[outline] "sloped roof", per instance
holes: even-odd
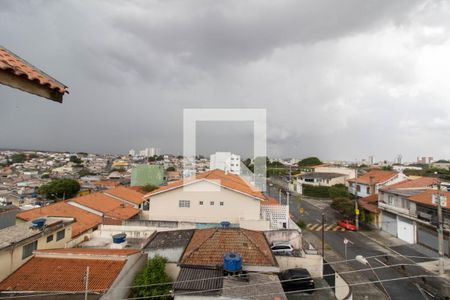
[[[226,188],[240,192],[263,201],[267,199],[265,195],[261,192],[253,190],[250,185],[250,183],[248,183],[243,179],[239,176],[234,174],[226,173],[222,170],[217,169],[213,170],[197,174],[194,176],[184,179],[172,182],[165,186],[163,186],[145,195],[144,198],[149,198],[154,195],[184,186],[186,182],[187,183],[191,183],[197,181],[205,180],[210,181],[219,181],[221,186]]]
[[[371,184],[371,178],[373,179],[373,183],[375,184],[382,183],[396,176],[398,173],[394,171],[380,170],[371,170],[365,174],[356,178],[357,179],[350,179],[347,181],[351,182],[355,182],[365,184]]]
[[[430,177],[419,177],[421,178],[411,179],[407,179],[403,181],[394,184],[388,185],[383,187],[382,190],[399,189],[420,188],[426,188],[434,186],[432,185],[436,185],[441,182],[440,181],[439,179]]]
[[[188,265],[207,265],[211,266],[223,264],[224,254],[231,251],[239,253],[242,257],[244,265],[259,266],[276,266],[277,264],[263,232],[256,231],[239,228],[211,228],[207,229],[196,230],[182,257],[181,262]]]
[[[104,194],[113,196],[119,198],[128,202],[133,203],[138,205],[142,203],[144,200],[143,198],[144,194],[140,192],[135,189],[123,186],[117,186],[117,187],[103,191]]]
[[[19,79],[25,79],[32,83],[49,90],[51,93],[46,96],[41,93],[39,94],[31,89],[26,88],[23,86],[15,86],[10,83],[2,82],[12,87],[21,89],[27,92],[35,94],[58,102],[62,102],[62,96],[66,93],[68,93],[66,86],[18,56],[0,45],[0,70],[4,71],[13,76],[15,76]]]
[[[39,257],[33,257],[13,273],[0,283],[0,290],[15,291],[40,291],[44,292],[55,291],[60,291],[81,292],[85,290],[84,278],[88,265],[89,267],[89,290],[107,290],[112,284],[119,274],[127,260],[101,259],[86,259]]]
[[[117,249],[95,248],[60,248],[58,249],[47,249],[35,250],[35,253],[40,254],[62,254],[66,256],[74,255],[95,256],[127,256],[141,252],[135,249]]]
[[[432,203],[432,199],[433,195],[434,194],[438,193],[438,191],[430,189],[418,194],[409,197],[408,199],[411,201],[431,206],[436,206],[436,205]],[[447,204],[445,208],[450,209],[450,192],[444,191],[439,191],[441,195],[447,197]]]
[[[87,195],[70,199],[68,202],[74,202],[92,209],[103,213],[106,216],[114,219],[125,220],[132,218],[140,212],[140,210],[124,203],[124,202],[113,198],[102,193],[95,193]]]
[[[75,219],[75,221],[72,225],[72,238],[76,237],[81,234],[98,225],[102,223],[102,218],[99,216],[68,204],[65,202],[58,202],[50,205],[21,212],[17,214],[17,218],[27,221],[30,221],[42,217],[71,217]]]
[[[372,195],[362,198],[358,199],[358,204],[363,208],[370,212],[378,214],[379,213],[379,209],[377,204],[378,200],[378,194],[372,194]]]

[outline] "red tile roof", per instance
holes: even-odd
[[[358,199],[358,203],[360,206],[361,207],[370,212],[378,214],[379,213],[378,204],[377,206],[378,200],[378,194],[372,194],[372,195],[362,198]]]
[[[140,212],[140,210],[124,203],[123,201],[117,200],[100,192],[87,195],[70,199],[68,202],[74,202],[97,211],[102,212],[106,216],[114,219],[125,220],[132,218]]]
[[[438,192],[439,191],[430,189],[423,192],[422,193],[411,196],[407,199],[414,202],[420,203],[431,206],[436,206],[436,205],[432,203],[432,195],[438,193]],[[440,191],[440,194],[447,197],[447,204],[445,208],[450,209],[450,192],[444,191]]]
[[[439,179],[430,177],[420,177],[422,178],[412,179],[407,179],[403,181],[383,187],[382,190],[397,189],[419,188],[426,188],[430,187],[430,189],[433,185],[437,185],[441,181]]]
[[[356,178],[357,179],[350,179],[347,181],[351,182],[355,182],[359,183],[366,184],[366,185],[371,184],[371,177],[373,181],[372,183],[375,184],[382,183],[396,176],[398,173],[394,171],[378,170],[371,170],[365,174]]]
[[[72,225],[72,238],[76,237],[81,234],[98,225],[102,223],[102,218],[99,216],[68,204],[64,202],[58,202],[50,205],[21,212],[17,214],[17,218],[27,221],[30,221],[44,216],[51,217],[71,217],[75,219],[75,221]]]
[[[123,186],[118,186],[116,187],[102,192],[104,193],[104,194],[113,196],[137,205],[141,204],[144,200],[143,198],[144,194],[140,192],[135,189]]]
[[[192,177],[172,182],[165,186],[163,186],[145,195],[144,198],[149,198],[154,195],[170,190],[184,186],[185,182],[190,183],[197,181],[203,180],[212,181],[220,181],[220,185],[223,187],[234,190],[259,199],[264,201],[267,197],[261,192],[253,190],[250,183],[248,183],[238,175],[227,173],[221,170],[216,169],[206,172],[200,173]]]
[[[68,93],[66,86],[42,71],[27,62],[4,47],[0,47],[0,70],[6,71],[18,77],[23,77],[44,87],[48,87],[49,89],[54,91],[60,94]]]
[[[238,252],[242,257],[244,265],[261,266],[277,266],[276,262],[263,232],[256,231],[239,228],[213,228],[209,229],[196,230],[193,235],[185,251],[181,260],[182,263],[192,265],[219,265],[223,264],[224,254],[231,251]]]
[[[40,291],[44,292],[53,291],[60,291],[81,292],[85,290],[84,278],[87,266],[89,266],[89,290],[108,290],[122,269],[126,262],[124,259],[119,260],[109,259],[85,259],[63,258],[39,257],[33,257],[13,273],[0,283],[0,290],[15,291]]]
[[[121,183],[110,180],[101,180],[97,181],[93,181],[92,184],[96,186],[106,187],[110,188],[115,187],[121,185],[119,184]]]

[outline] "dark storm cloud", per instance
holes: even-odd
[[[450,91],[446,80],[450,67],[449,52],[449,2],[417,0],[387,1],[329,0],[307,1],[3,1],[0,10],[0,43],[67,84],[71,91],[61,106],[6,87],[0,87],[0,147],[13,147],[104,152],[126,152],[129,148],[160,147],[167,152],[182,153],[182,117],[184,108],[267,108],[269,154],[279,156],[301,156],[314,154],[326,158],[356,159],[372,154],[389,159],[399,153],[411,159],[418,155],[445,156],[450,150],[450,145],[435,147],[448,131],[450,107],[446,97]],[[245,125],[240,131],[232,126],[225,133],[213,126],[201,129],[198,148],[206,152],[218,150],[232,144],[231,151],[251,154],[252,129]]]

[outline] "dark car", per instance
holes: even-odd
[[[283,287],[284,291],[296,291],[300,292],[304,290],[306,292],[310,294],[314,292],[315,285],[310,273],[306,269],[302,268],[295,268],[293,269],[289,269],[279,273],[279,278]]]

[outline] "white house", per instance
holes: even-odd
[[[265,195],[261,192],[254,190],[251,185],[235,174],[227,173],[217,169],[202,173],[190,178],[173,182],[147,194],[143,197],[148,203],[149,211],[144,214],[149,220],[191,222],[197,223],[216,224],[225,221],[248,228],[261,229],[270,229],[274,227],[288,227],[289,218],[288,211],[285,206],[279,205],[278,201]]]
[[[240,169],[240,165],[241,161],[240,159],[240,155],[233,154],[229,152],[217,152],[214,154],[210,155],[210,170],[218,169],[235,174],[239,175],[241,170]]]
[[[393,184],[407,179],[407,176],[402,173],[398,173],[394,171],[380,170],[371,170],[365,174],[356,178],[348,180],[349,184],[349,191],[350,193],[359,197],[366,197],[372,194],[378,193],[379,189],[387,185]]]
[[[329,187],[338,184],[346,184],[348,177],[344,174],[335,173],[315,172],[308,172],[310,173],[305,173],[298,175],[296,185],[296,190],[302,195],[302,188],[304,184],[308,185],[319,186],[327,186]]]

